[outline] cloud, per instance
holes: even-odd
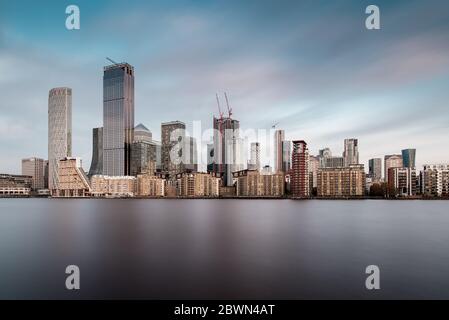
[[[82,23],[80,33],[63,30],[63,23],[56,29],[32,28],[34,16],[49,20],[60,19],[59,11],[42,12],[41,6],[28,8],[20,14],[31,16],[30,20],[0,19],[0,123],[12,123],[19,127],[7,127],[19,131],[25,128],[31,132],[1,140],[1,148],[7,146],[11,152],[8,157],[0,157],[0,171],[18,171],[20,158],[36,154],[46,158],[47,102],[50,87],[68,86],[73,88],[73,118],[74,154],[83,157],[83,164],[88,168],[91,155],[91,128],[102,125],[102,68],[106,56],[134,64],[136,73],[136,123],[142,122],[150,128],[155,138],[159,138],[160,122],[170,120],[203,121],[203,128],[211,127],[213,113],[217,115],[215,93],[227,91],[236,117],[244,128],[269,128],[275,122],[279,122],[289,138],[305,138],[314,152],[327,145],[341,151],[343,139],[349,136],[358,137],[364,153],[363,158],[394,148],[422,143],[424,137],[447,144],[449,134],[439,138],[449,114],[447,103],[449,96],[444,84],[449,77],[449,27],[447,21],[448,4],[441,2],[424,3],[417,1],[379,2],[382,12],[382,28],[378,33],[363,29],[364,17],[363,4],[346,2],[327,3],[312,1],[220,1],[212,3],[181,1],[175,3],[131,2],[124,12],[120,2],[81,2]],[[449,159],[449,150],[425,147],[426,155]]]

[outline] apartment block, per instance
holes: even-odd
[[[165,179],[161,178],[150,173],[146,174],[142,174],[137,176],[137,195],[145,197],[145,196],[154,197],[165,197]]]
[[[177,195],[183,197],[219,197],[220,178],[208,173],[182,173],[177,175]]]
[[[256,170],[241,170],[233,173],[234,178],[236,181],[236,196],[249,197],[282,197],[285,193],[285,181],[283,172],[277,172],[269,174],[264,174]]]
[[[100,197],[134,197],[136,193],[137,185],[137,178],[132,176],[116,176],[94,175],[91,180],[92,195]]]
[[[365,195],[365,187],[366,179],[363,165],[351,165],[347,167],[331,168],[321,168],[318,170],[317,185],[317,197],[359,197]]]
[[[430,165],[426,164],[423,168],[422,175],[422,191],[423,195],[427,196],[436,197],[449,197],[449,164],[432,164]]]
[[[388,173],[388,184],[389,196],[411,196],[416,195],[417,191],[418,180],[416,170],[412,168],[406,167],[400,168],[389,168]]]

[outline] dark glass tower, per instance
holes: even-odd
[[[373,180],[374,181],[380,181],[382,177],[382,159],[380,158],[369,159],[369,174]]]
[[[404,149],[403,151],[402,149],[403,166],[407,168],[415,168],[416,164],[415,165],[416,153],[416,149]]]
[[[90,168],[88,176],[90,177],[94,175],[101,175],[103,170],[103,128],[101,127],[99,128],[94,128],[93,131],[93,142],[92,159]]]
[[[131,147],[134,137],[134,68],[125,62],[104,67],[103,88],[103,124],[103,174],[110,176],[126,176],[131,175]]]

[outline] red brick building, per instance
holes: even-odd
[[[303,198],[307,198],[310,194],[309,185],[309,174],[308,169],[309,155],[306,142],[302,140],[296,140],[292,141],[293,145],[292,159],[291,180],[291,192],[293,197]]]

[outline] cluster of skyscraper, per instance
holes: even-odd
[[[161,142],[153,140],[151,131],[142,124],[135,126],[134,83],[134,67],[126,63],[113,63],[103,69],[103,127],[93,128],[93,150],[90,171],[85,175],[80,158],[72,158],[72,90],[65,87],[50,89],[48,103],[48,161],[37,158],[22,159],[22,176],[1,175],[0,184],[0,194],[13,194],[13,181],[26,189],[39,190],[49,189],[49,193],[54,196],[89,196],[113,195],[168,196],[268,196],[281,197],[288,194],[295,198],[322,197],[360,197],[367,194],[389,196],[413,196],[420,193],[433,196],[449,196],[449,165],[426,165],[421,173],[416,171],[416,149],[402,149],[402,154],[386,155],[384,159],[384,173],[382,177],[382,158],[369,159],[369,173],[365,174],[364,167],[359,161],[358,139],[345,139],[342,156],[333,156],[329,148],[322,149],[317,156],[309,155],[307,143],[303,140],[286,141],[284,130],[274,130],[274,171],[269,166],[261,167],[261,146],[259,142],[251,142],[249,161],[242,162],[245,145],[239,134],[240,122],[233,118],[226,93],[227,114],[222,113],[218,96],[217,100],[219,116],[213,118],[213,142],[207,145],[207,173],[198,172],[197,141],[186,135],[186,124],[180,121],[162,122],[161,127]]]

